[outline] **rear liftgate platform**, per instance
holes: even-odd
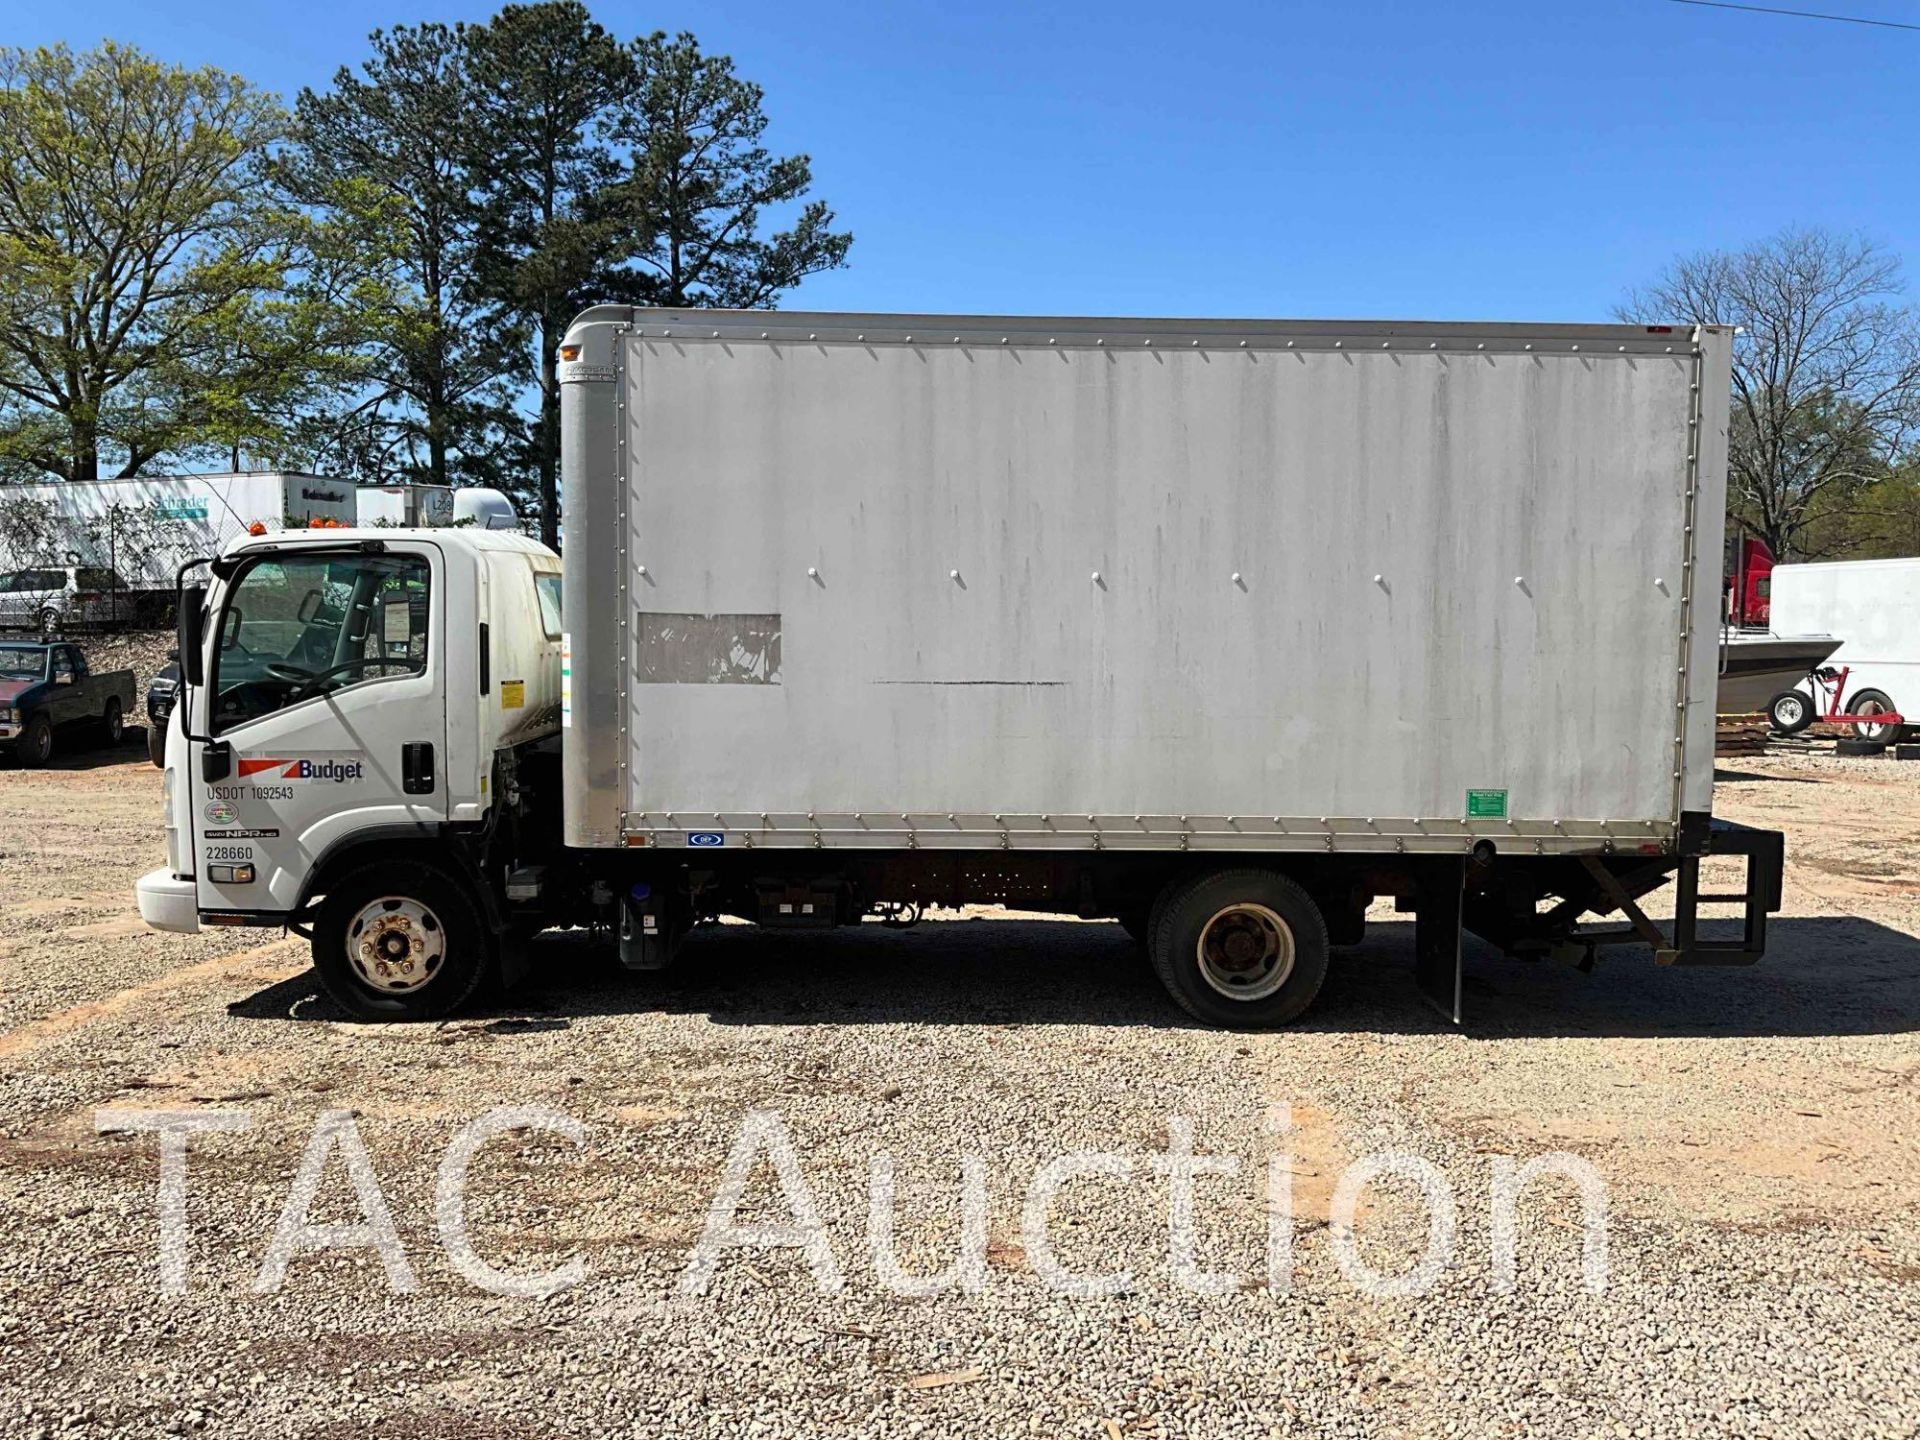
[[[1570,960],[1583,971],[1592,970],[1599,946],[1646,943],[1661,966],[1745,966],[1758,962],[1765,952],[1768,916],[1782,906],[1784,834],[1713,819],[1683,835],[1684,853],[1654,857],[1585,855],[1556,858],[1509,872],[1504,884],[1495,868],[1465,856],[1436,859],[1419,870],[1414,888],[1416,980],[1425,998],[1456,1025],[1462,1021],[1463,932],[1470,931],[1514,956]],[[1700,861],[1710,856],[1745,856],[1744,888],[1736,892],[1700,892]],[[1738,937],[1702,937],[1698,912],[1701,905],[1740,905],[1744,912]],[[1675,912],[1668,932],[1646,914],[1639,901],[1665,884],[1676,877]],[[1623,916],[1625,924],[1581,926],[1582,916],[1604,919]],[[1542,910],[1536,901],[1556,897],[1558,902]]]

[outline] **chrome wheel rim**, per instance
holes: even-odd
[[[409,898],[388,896],[373,901],[362,907],[348,926],[345,941],[347,957],[361,981],[378,993],[403,994],[424,988],[438,972],[445,957],[445,936],[443,927],[430,909]]]
[[[1285,985],[1295,965],[1294,936],[1288,923],[1269,907],[1252,903],[1237,903],[1218,910],[1203,926],[1195,950],[1200,975],[1215,992],[1238,1002],[1251,1002],[1270,997]]]

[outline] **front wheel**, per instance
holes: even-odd
[[[355,870],[331,884],[315,921],[312,938],[314,965],[330,997],[361,1020],[406,1021],[437,1019],[450,1014],[469,999],[497,964],[493,944],[479,918],[477,902],[466,885],[437,867],[404,860]]]
[[[1812,725],[1816,717],[1815,708],[1809,696],[1798,690],[1788,690],[1777,695],[1769,702],[1768,713],[1771,729],[1784,737],[1800,734]]]
[[[1898,713],[1890,697],[1884,691],[1868,688],[1856,693],[1848,707],[1848,713],[1861,716]],[[1897,739],[1901,728],[1899,724],[1861,720],[1853,725],[1855,733],[1860,739],[1875,743],[1889,743]]]
[[[42,768],[49,762],[53,753],[53,730],[49,719],[44,713],[35,715],[28,720],[17,742],[17,756],[19,764],[24,768]]]
[[[1268,870],[1235,868],[1179,882],[1165,898],[1152,935],[1151,956],[1157,973],[1176,1002],[1199,1021],[1231,1028],[1266,1028],[1288,1023],[1304,1012],[1316,997],[1327,971],[1329,944],[1324,917],[1309,895],[1290,879]]]
[[[166,760],[166,734],[164,721],[150,722],[147,731],[147,749],[150,761],[154,767],[164,769]]]

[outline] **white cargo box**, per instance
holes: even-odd
[[[601,306],[573,326],[562,366],[567,679],[566,840],[577,845],[1279,849],[1463,851],[1482,835],[1532,854],[1667,843],[1685,812],[1710,810],[1730,333],[1713,328],[1114,320],[653,311]]]
[[[356,519],[355,488],[350,482],[299,472],[233,472],[0,487],[0,500],[41,501],[52,508],[52,530],[38,554],[0,555],[0,567],[63,561],[111,567],[133,588],[173,588],[178,567],[188,559],[213,555],[257,524],[269,530],[306,527],[315,518],[350,526]]]
[[[1843,642],[1823,664],[1848,669],[1847,699],[1864,690],[1879,690],[1892,701],[1892,709],[1906,717],[1920,717],[1920,557],[1779,565],[1770,574],[1771,627],[1780,632],[1828,634]]]

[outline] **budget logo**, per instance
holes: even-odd
[[[343,783],[358,782],[364,778],[364,759],[353,756],[311,756],[307,757],[241,757],[238,762],[238,776],[243,779],[261,777],[277,780]]]

